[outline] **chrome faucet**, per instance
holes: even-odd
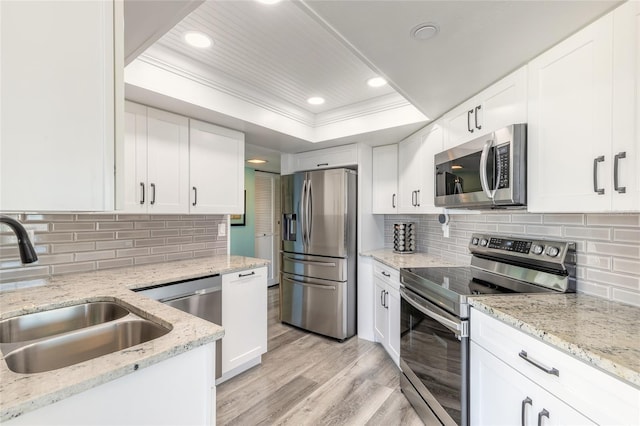
[[[22,264],[26,264],[36,262],[38,258],[35,250],[29,239],[27,231],[20,222],[10,217],[0,215],[0,223],[4,223],[10,227],[16,235],[18,242],[19,250]]]

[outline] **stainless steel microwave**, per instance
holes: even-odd
[[[522,207],[526,206],[526,181],[527,169],[526,124],[514,124],[435,155],[435,206],[452,208],[493,208]]]

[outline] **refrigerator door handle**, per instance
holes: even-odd
[[[336,290],[336,286],[335,285],[331,285],[313,284],[301,281],[286,277],[284,277],[284,280],[303,286],[308,287],[314,288],[322,290]]]
[[[316,266],[335,267],[338,265],[334,262],[330,262],[312,261],[304,260],[290,257],[285,255],[284,258],[288,260],[293,262]]]
[[[307,187],[307,207],[306,211],[307,217],[306,223],[307,225],[307,242],[310,243],[312,236],[311,237],[312,223],[313,205],[311,180],[309,180]]]
[[[305,246],[307,245],[306,236],[306,216],[305,218],[306,210],[306,190],[307,182],[306,178],[303,182],[302,187],[300,201],[300,219],[303,245]]]

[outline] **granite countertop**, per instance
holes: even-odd
[[[472,306],[553,346],[640,389],[640,308],[582,294],[523,294],[515,295],[472,296],[469,300]]]
[[[455,266],[455,265],[440,258],[426,253],[418,253],[402,254],[394,253],[392,249],[379,249],[360,253],[360,256],[371,257],[395,269],[417,267],[430,267]]]
[[[94,301],[119,301],[137,315],[173,328],[168,334],[137,346],[67,367],[42,373],[28,374],[17,374],[8,369],[4,356],[0,352],[0,422],[55,402],[190,350],[222,338],[225,330],[220,326],[180,311],[133,292],[129,289],[244,270],[267,265],[268,260],[236,256],[223,255],[212,257],[130,267],[51,277],[45,280],[42,286],[0,293],[0,320],[14,316]]]

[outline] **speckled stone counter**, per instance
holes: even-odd
[[[395,269],[415,267],[427,267],[450,266],[454,266],[453,264],[442,260],[438,257],[424,253],[399,254],[390,249],[379,249],[361,253],[360,256],[371,257]]]
[[[131,267],[54,277],[45,280],[44,285],[25,289],[0,293],[0,320],[18,315],[95,301],[118,301],[130,309],[133,313],[173,329],[168,334],[137,346],[67,367],[37,374],[17,374],[8,369],[4,357],[0,352],[0,422],[47,405],[146,367],[224,337],[224,329],[220,326],[182,312],[133,292],[129,289],[250,269],[268,264],[267,260],[235,256],[218,256],[214,257]]]
[[[553,346],[636,387],[640,389],[640,308],[581,294],[546,295],[536,294],[510,295],[474,296],[469,299],[472,306]]]

